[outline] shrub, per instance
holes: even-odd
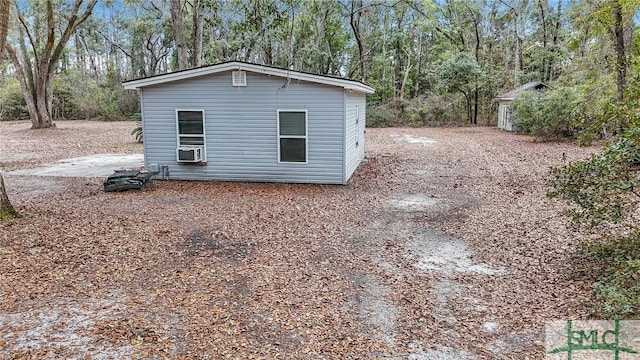
[[[416,126],[433,126],[466,124],[465,115],[458,110],[465,109],[454,105],[448,97],[436,95],[432,95],[427,97],[420,97],[409,100],[399,100],[377,105],[369,105],[367,111],[367,127]]]
[[[603,318],[627,318],[637,316],[640,312],[640,232],[634,232],[629,236],[603,239],[585,246],[578,255],[588,261],[581,261],[575,270],[586,273],[591,277],[595,278],[593,285],[595,300],[590,309],[592,313]]]
[[[128,118],[132,120],[136,121],[137,125],[131,133],[139,143],[143,143],[143,130],[141,118],[141,113],[135,113]]]
[[[613,223],[619,223],[630,217],[636,210],[640,201],[640,195],[635,191],[640,181],[640,128],[633,128],[628,131],[614,143],[608,146],[600,153],[594,154],[586,160],[578,161],[556,168],[551,169],[552,178],[548,182],[553,189],[547,195],[553,198],[561,198],[566,200],[570,206],[570,211],[576,224],[592,228],[604,222]]]
[[[9,120],[29,118],[27,107],[17,79],[12,77],[3,82],[0,88],[0,121]]]
[[[388,105],[383,104],[382,105],[370,106],[367,110],[366,126],[371,127],[392,127],[397,125],[398,121],[396,117],[396,111]]]
[[[409,118],[414,126],[438,126],[454,122],[467,123],[460,114],[456,114],[450,102],[443,96],[436,95],[432,95],[425,98],[417,98],[411,101],[412,106],[409,109]]]
[[[514,102],[514,107],[513,122],[521,131],[535,136],[541,140],[546,141],[574,137],[576,132],[573,126],[574,110],[580,98],[576,90],[569,88],[560,88],[558,89],[551,89],[541,92],[531,91],[521,94]]]
[[[583,160],[574,162],[551,170],[552,178],[548,181],[553,189],[548,192],[547,196],[566,200],[575,225],[599,235],[601,240],[585,246],[582,256],[589,260],[584,263],[585,271],[596,278],[592,288],[597,301],[592,311],[600,316],[609,317],[631,317],[640,315],[640,231],[637,224],[637,210],[640,203],[640,195],[636,190],[640,182],[640,127],[632,126],[618,138],[618,140],[604,148],[602,152]]]
[[[57,74],[54,78],[53,85],[54,105],[53,112],[54,118],[76,119],[80,118],[89,119],[98,119],[106,121],[127,119],[133,114],[139,111],[139,97],[135,91],[123,89],[120,82],[114,74],[109,73],[105,80],[97,80],[77,71],[71,70],[66,73]]]

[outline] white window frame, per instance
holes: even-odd
[[[204,109],[182,108],[176,108],[175,111],[175,122],[177,139],[177,147],[186,146],[184,147],[195,146],[202,146],[203,150],[203,162],[207,162],[206,147],[207,140],[206,133],[206,118]],[[178,115],[179,112],[202,112],[202,122],[203,130],[202,135],[186,134],[181,134],[180,131]],[[203,145],[181,145],[180,140],[181,137],[203,137]]]
[[[277,159],[278,163],[287,164],[299,164],[303,165],[308,164],[308,151],[309,147],[308,134],[308,113],[306,109],[278,109],[276,114],[277,136]],[[280,136],[280,112],[296,112],[305,114],[305,136],[297,135],[288,135]],[[305,162],[299,162],[281,161],[281,147],[280,143],[281,138],[298,139],[305,139]]]

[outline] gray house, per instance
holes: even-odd
[[[340,78],[317,75],[261,65],[235,61],[124,82],[124,88],[140,90],[143,129],[145,169],[159,171],[168,179],[346,184],[364,157],[364,137],[366,106],[365,96],[375,91],[361,82]]]
[[[546,89],[547,85],[540,81],[532,81],[521,86],[513,90],[498,96],[495,98],[498,102],[498,122],[497,124],[498,128],[509,131],[519,131],[512,123],[512,114],[513,110],[512,103],[520,94],[526,91]]]

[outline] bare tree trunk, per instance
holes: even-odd
[[[0,220],[12,219],[16,218],[21,216],[13,207],[7,195],[2,174],[0,172]],[[0,60],[2,57],[8,29],[9,13],[11,4],[11,0],[0,0]]]
[[[382,49],[382,53],[384,61],[382,65],[382,90],[381,99],[383,103],[387,102],[386,90],[387,86],[387,63],[386,65],[387,60],[386,43],[387,37],[386,32],[388,27],[387,22],[387,11],[383,15],[383,22]],[[391,86],[393,87],[393,81]]]
[[[418,48],[416,56],[417,58],[416,70],[414,78],[414,86],[412,95],[415,97],[419,95],[420,89],[420,79],[422,67],[423,59],[423,32],[420,30],[418,38]]]
[[[21,216],[14,208],[9,200],[8,196],[6,192],[4,181],[2,174],[0,172],[0,220],[5,220],[17,218]],[[1,2],[6,0],[0,0]]]
[[[50,113],[50,108],[47,108],[49,103],[47,96],[46,86],[51,86],[49,76],[45,76],[40,72],[35,79],[31,78],[31,72],[30,65],[26,65],[27,67],[26,71],[21,65],[17,55],[11,47],[7,45],[6,50],[15,68],[16,76],[19,81],[23,95],[32,123],[32,129],[46,128],[54,126]]]
[[[188,66],[188,56],[186,40],[184,32],[183,15],[183,4],[182,0],[171,0],[171,14],[176,42],[177,47],[178,63],[179,70],[185,70]]]
[[[360,25],[361,11],[363,7],[363,1],[361,0],[358,2],[355,1],[351,2],[350,23],[357,44],[359,57],[359,64],[361,79],[361,81],[366,81],[365,69],[364,50],[364,46],[362,36],[360,30]]]
[[[480,64],[480,58],[479,54],[480,46],[480,34],[479,30],[480,24],[480,20],[474,16],[475,40],[476,41],[474,51],[476,63]],[[474,88],[473,93],[474,102],[473,107],[473,116],[472,123],[477,124],[478,113],[479,101],[478,80],[476,75]],[[471,14],[474,15],[472,11],[470,10]]]
[[[409,76],[409,74],[413,66],[411,63],[411,54],[407,51],[406,50],[407,56],[407,64],[405,69],[403,78],[402,80],[400,89],[399,94],[399,99],[402,100],[404,99],[404,95],[406,86]]]
[[[538,0],[538,4],[540,11],[542,30],[543,49],[545,53],[545,55],[542,60],[540,68],[540,80],[544,82],[548,81],[547,74],[547,67],[548,69],[547,63],[551,61],[547,59],[548,41],[547,21],[545,8],[547,5],[546,1],[542,1]]]
[[[615,39],[616,61],[616,70],[617,74],[616,81],[616,98],[618,102],[622,102],[624,99],[624,93],[627,87],[627,61],[625,47],[625,34],[623,22],[622,7],[620,0],[616,0],[614,6],[615,6],[614,13],[614,31]],[[620,133],[628,126],[628,122],[623,116],[618,116],[616,128]]]
[[[83,46],[83,44],[80,38],[80,34],[76,34],[74,37],[75,52],[76,58],[76,68],[82,75],[86,75],[86,63],[87,65],[86,57]]]
[[[461,89],[457,89],[464,95],[466,104],[467,119],[469,123],[473,123],[473,117],[472,100],[471,95]]]
[[[523,60],[522,62],[523,54],[523,49],[522,49],[524,38],[520,33],[517,26],[517,20],[514,24],[515,46],[515,70],[518,75],[523,69]]]
[[[195,0],[193,3],[193,27],[194,31],[193,48],[193,55],[192,53],[193,61],[193,66],[198,67],[202,65],[203,49],[203,12],[202,14],[203,1],[199,0]]]
[[[520,83],[520,74],[523,69],[523,47],[524,37],[520,30],[520,25],[522,14],[522,9],[517,9],[513,6],[508,5],[505,3],[510,9],[513,15],[513,31],[515,39],[514,58],[514,69],[515,83]],[[522,5],[520,3],[520,8]]]
[[[54,127],[52,120],[52,105],[53,101],[52,94],[51,77],[69,39],[79,25],[86,21],[90,16],[98,0],[89,0],[82,14],[78,14],[84,1],[77,0],[72,8],[65,15],[66,24],[56,24],[56,19],[54,15],[54,0],[48,0],[46,4],[46,35],[40,34],[36,25],[32,27],[25,21],[20,12],[21,8],[17,4],[15,7],[20,26],[22,38],[29,41],[32,48],[28,50],[24,40],[20,42],[19,49],[14,49],[10,46],[6,45],[7,52],[15,69],[16,76],[19,81],[32,122],[32,129]],[[58,36],[55,32],[57,28],[63,30]],[[44,46],[41,46],[42,38],[44,38]]]
[[[9,13],[11,4],[11,0],[0,0],[0,55],[4,54],[3,53],[4,47],[6,40],[8,30],[9,22]]]
[[[615,23],[614,28],[616,56],[616,63],[617,79],[616,83],[617,87],[616,91],[617,101],[623,101],[624,97],[624,92],[627,86],[626,81],[627,66],[624,37],[624,30],[622,14],[622,6],[619,0],[615,3],[614,18]]]
[[[555,59],[555,55],[557,51],[557,46],[556,46],[558,42],[559,32],[561,26],[562,18],[561,14],[562,12],[562,1],[558,1],[556,13],[556,18],[557,18],[554,29],[552,40],[552,50],[551,48],[553,54],[552,59]],[[548,62],[547,80],[551,80],[555,75],[553,71],[553,61]]]

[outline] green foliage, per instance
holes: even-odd
[[[0,208],[0,220],[10,220],[22,217],[18,214],[16,214],[6,209],[2,208],[1,210]]]
[[[142,143],[143,141],[143,131],[142,124],[141,122],[137,122],[138,126],[134,128],[134,129],[131,133],[132,136],[133,134],[135,138],[138,143]]]
[[[135,113],[128,118],[137,122],[137,125],[131,133],[139,143],[143,143],[143,130],[141,118],[141,113]]]
[[[617,139],[601,152],[581,161],[577,161],[551,170],[552,177],[549,181],[551,188],[547,196],[567,200],[574,225],[599,235],[600,239],[583,247],[581,257],[585,258],[584,270],[594,280],[593,289],[596,302],[591,310],[595,315],[605,318],[637,318],[640,314],[640,235],[636,217],[640,197],[637,188],[640,177],[640,98],[640,82],[637,75],[633,75],[625,92],[625,100],[621,102],[612,101],[615,97],[615,89],[606,77],[591,77],[578,87],[586,99],[576,106],[574,128],[579,131],[578,142],[585,144],[607,136],[617,135]]]
[[[389,106],[390,105],[381,105],[369,106],[367,110],[366,127],[392,127],[398,125],[398,120],[396,115],[396,111]]]
[[[52,79],[53,95],[54,93],[53,100],[52,115],[54,119],[75,119],[82,118],[82,115],[78,105],[78,100],[83,97],[82,89],[78,89],[77,87],[81,82],[80,78],[64,74],[60,74]]]
[[[615,318],[636,318],[640,313],[640,232],[637,231],[628,236],[603,239],[587,245],[578,254],[581,260],[577,261],[574,270],[584,273],[596,280],[593,285],[594,294],[596,299],[590,310],[597,316],[608,319]]]
[[[29,117],[25,101],[18,82],[14,77],[10,77],[1,83],[0,92],[0,121],[7,120],[23,119]]]
[[[113,64],[109,64],[107,68],[107,72],[102,82],[99,84],[95,94],[97,102],[98,118],[105,121],[120,120],[128,117],[132,115],[131,111],[138,111],[137,102],[134,109],[131,109],[130,106],[125,106],[128,97],[133,96],[137,100],[137,94],[124,90],[119,76],[116,72]]]
[[[97,81],[79,72],[71,71],[64,74],[60,74],[53,80],[54,104],[53,114],[55,119],[96,119],[107,121],[126,119],[133,113],[139,111],[138,104],[138,96],[135,92],[124,90],[118,80],[108,78],[104,81]]]
[[[451,103],[451,99],[440,95],[431,95],[424,98],[420,97],[409,101],[410,106],[407,107],[407,115],[411,126],[430,126],[455,125],[460,125],[465,123],[464,116],[459,113]]]
[[[613,135],[620,134],[624,129],[640,125],[640,104],[638,100],[640,99],[640,74],[634,72],[630,78],[629,83],[624,95],[624,101],[619,102],[610,100],[615,97],[615,88],[611,86],[602,85],[602,82],[588,85],[588,89],[592,88],[596,85],[601,85],[597,90],[591,90],[585,100],[579,103],[575,110],[576,117],[573,125],[578,133],[578,142],[583,145],[588,145],[594,141]],[[640,70],[636,64],[634,70]]]
[[[533,135],[544,141],[554,140],[572,137],[576,134],[572,126],[574,116],[573,111],[577,103],[580,103],[580,97],[574,89],[570,88],[559,88],[540,91],[528,91],[521,94],[514,102],[513,124],[519,128],[522,132]]]
[[[409,100],[399,100],[377,105],[369,105],[367,108],[367,127],[381,127],[408,126],[412,127],[452,125],[456,126],[465,124],[464,116],[460,116],[459,112],[451,105],[451,100],[443,96],[436,95],[432,95],[427,97],[420,97]]]
[[[483,76],[483,72],[476,60],[466,53],[458,53],[456,56],[443,62],[438,68],[436,72],[439,79],[440,87],[446,92],[459,92],[464,95],[466,103],[467,120],[472,123],[474,122],[473,107],[473,103],[474,95]]]
[[[637,186],[640,179],[640,128],[631,128],[614,143],[606,147],[602,153],[596,154],[585,160],[573,162],[557,168],[552,168],[549,183],[553,189],[547,195],[552,198],[561,198],[566,200],[570,206],[570,212],[575,223],[588,228],[596,227],[604,222],[619,223],[628,218],[637,208],[640,198],[637,192]]]
[[[472,91],[474,84],[483,74],[482,70],[474,58],[465,53],[459,53],[454,57],[442,63],[437,70],[437,74],[440,82],[440,86],[446,91],[455,92],[459,91],[467,96]]]
[[[18,211],[17,212],[11,203],[8,197],[5,186],[4,179],[0,172],[0,220],[7,220],[19,218],[22,216]]]

